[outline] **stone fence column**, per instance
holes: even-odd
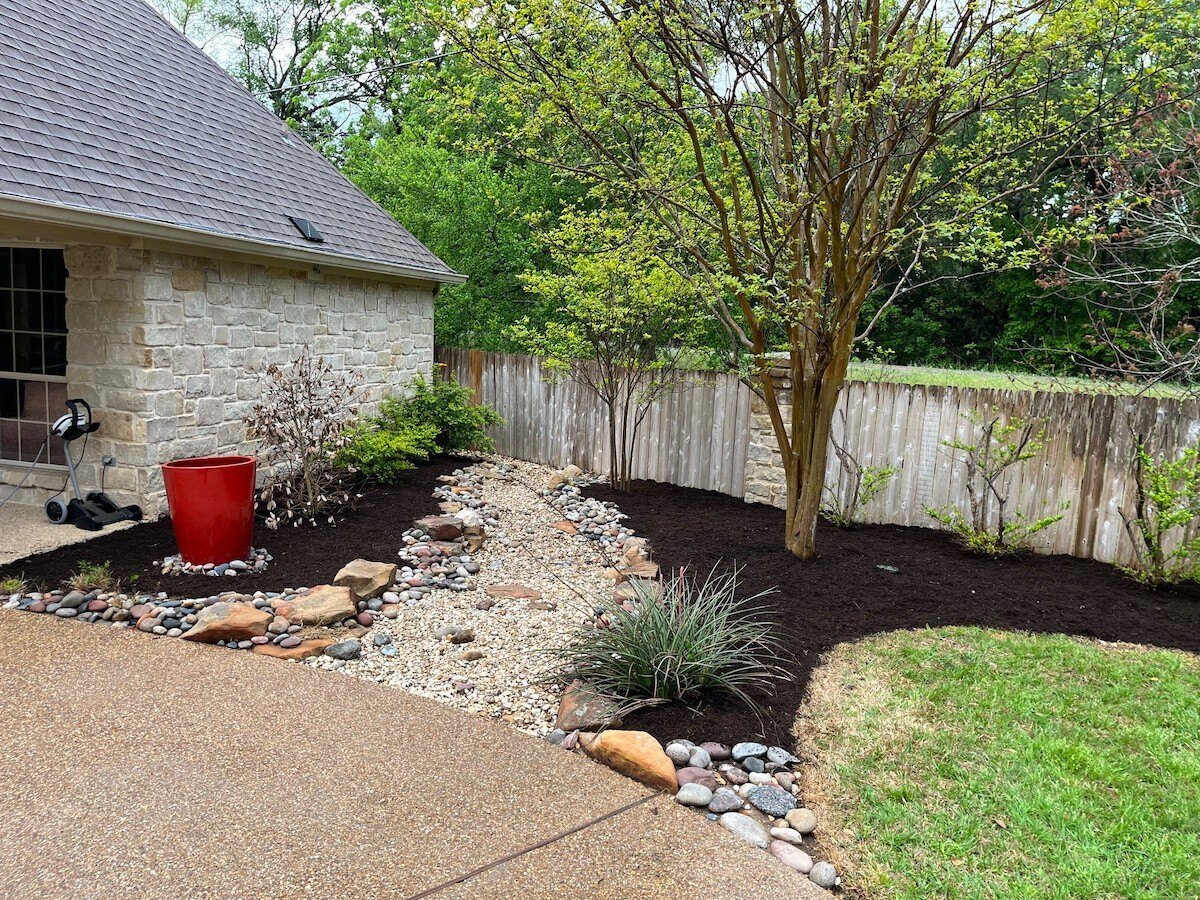
[[[745,477],[744,496],[745,501],[769,504],[781,508],[786,507],[786,484],[781,455],[765,402],[755,393],[751,407],[750,428]],[[786,365],[776,365],[771,373],[785,422],[790,420],[792,394],[790,373]]]

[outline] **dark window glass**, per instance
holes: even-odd
[[[67,332],[65,303],[62,297],[50,292],[45,292],[43,296],[42,308],[43,316],[43,330],[48,333],[65,334]]]
[[[49,250],[42,250],[41,255],[41,289],[45,291],[65,292],[66,271],[61,251]]]
[[[66,336],[47,334],[44,339],[44,359],[45,375],[65,376],[67,364],[66,349]]]
[[[18,331],[40,331],[42,327],[42,299],[40,291],[16,290],[13,294],[14,316],[14,329]]]
[[[12,254],[13,287],[20,288],[40,288],[41,278],[41,258],[42,250],[35,248],[14,248]]]
[[[0,375],[0,459],[30,462],[35,459],[46,437],[50,423],[59,413],[68,386],[61,380],[66,374],[66,271],[62,250],[34,247],[0,248],[0,373],[20,373],[19,378]],[[41,461],[62,464],[62,451],[52,449],[51,456],[42,455]]]

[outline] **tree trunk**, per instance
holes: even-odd
[[[822,371],[793,380],[790,452],[783,453],[786,482],[786,518],[785,547],[801,559],[812,559],[816,554],[815,533],[823,494],[833,419],[849,360],[850,348],[848,341],[846,346],[837,350],[834,360]]]

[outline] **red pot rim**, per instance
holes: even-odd
[[[230,455],[226,456],[218,456],[187,458],[168,462],[163,464],[163,469],[175,469],[192,471],[204,469],[217,469],[248,465],[256,462],[256,457],[245,455]]]

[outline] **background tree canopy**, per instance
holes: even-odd
[[[646,212],[628,198],[589,189],[585,179],[526,158],[523,149],[507,138],[512,124],[490,76],[444,37],[436,22],[449,13],[443,0],[155,0],[171,19],[274,111],[322,149],[351,178],[469,281],[443,290],[438,299],[436,329],[440,344],[495,350],[519,351],[511,328],[522,323],[535,330],[557,319],[556,305],[529,288],[528,274],[566,272],[565,254],[554,252],[565,210],[641,222]],[[1103,289],[1094,284],[1068,289],[1046,281],[1032,264],[1000,269],[935,254],[922,261],[926,284],[900,297],[880,316],[860,354],[903,364],[1080,372],[1083,357],[1106,357],[1094,344],[1096,310],[1086,301]],[[1095,187],[1096,171],[1075,163],[1055,173],[1054,187],[1008,199],[1006,232],[1015,246],[1032,250],[1063,213],[1059,199],[1065,183]],[[728,341],[717,327],[690,330],[698,362],[728,353]],[[1063,84],[1061,90],[1087,95],[1107,74],[1098,70]],[[889,292],[877,289],[864,303],[863,320],[872,319]],[[1183,291],[1177,316],[1186,319],[1200,309],[1194,292]],[[1165,30],[1183,7],[1165,0],[1158,5]],[[1138,324],[1109,321],[1114,332],[1136,342]],[[897,279],[912,260],[902,256],[893,262]],[[1096,159],[1116,148],[1096,147]],[[1195,85],[1180,85],[1182,95]]]

